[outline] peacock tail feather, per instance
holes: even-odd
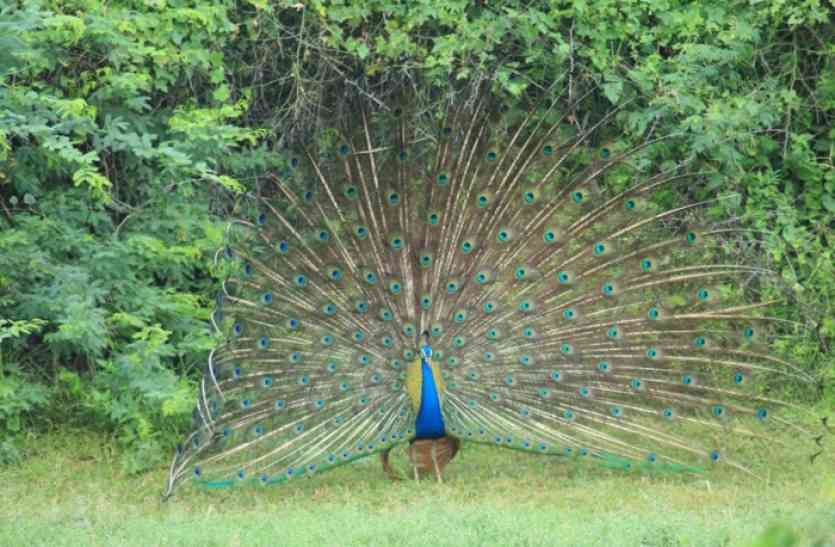
[[[195,428],[174,456],[167,492],[189,477],[208,487],[277,482],[320,472],[412,439],[422,391],[418,334],[428,330],[434,352],[431,361],[447,431],[464,440],[541,453],[588,455],[612,465],[694,470],[720,464],[747,469],[724,445],[729,435],[767,438],[771,428],[792,428],[799,438],[815,436],[793,418],[804,411],[769,395],[767,386],[813,382],[806,372],[770,352],[768,345],[780,320],[762,313],[770,302],[735,297],[733,285],[756,285],[769,271],[718,252],[746,234],[728,226],[696,225],[697,213],[722,197],[671,207],[661,206],[657,196],[700,177],[684,163],[646,161],[647,150],[676,137],[647,134],[637,144],[607,133],[617,110],[596,119],[583,113],[584,97],[559,97],[523,112],[502,110],[483,92],[428,105],[400,100],[397,108],[363,101],[319,142],[297,150],[261,196],[252,218],[231,224],[228,245],[218,253],[231,273],[220,294],[213,322],[228,338],[212,352],[200,389]]]

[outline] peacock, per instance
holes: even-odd
[[[515,107],[488,89],[472,87],[428,96],[405,93],[385,101],[358,96],[313,139],[288,149],[287,162],[261,186],[245,219],[233,221],[216,261],[228,273],[211,320],[226,338],[211,354],[199,390],[193,430],[175,452],[165,495],[188,479],[208,488],[284,483],[379,453],[388,471],[387,451],[406,442],[415,477],[428,473],[442,480],[442,471],[466,441],[543,454],[582,458],[625,469],[662,469],[696,473],[723,464],[750,473],[748,462],[727,447],[731,436],[768,440],[773,428],[790,428],[795,439],[822,440],[802,417],[805,411],[768,393],[771,386],[814,385],[812,375],[768,349],[785,320],[766,314],[773,298],[760,297],[771,271],[746,258],[757,239],[729,222],[707,221],[725,195],[711,195],[682,204],[677,195],[698,196],[693,187],[707,172],[693,168],[693,157],[671,159],[681,140],[676,133],[659,136],[654,121],[628,135],[616,131],[625,108],[600,106],[605,99],[594,87],[582,93],[566,85]]]

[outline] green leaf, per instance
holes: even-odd
[[[602,84],[602,89],[604,94],[609,101],[613,103],[617,103],[621,96],[623,91],[623,83],[619,81],[614,82],[610,82]]]
[[[227,85],[223,84],[216,89],[213,93],[213,97],[215,101],[223,103],[227,101],[230,97],[230,91]]]
[[[356,52],[359,58],[364,60],[368,57],[370,52],[369,48],[367,44],[360,42],[356,48]]]

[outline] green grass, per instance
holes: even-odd
[[[162,469],[139,476],[126,476],[120,472],[110,445],[96,436],[53,434],[39,440],[36,452],[24,465],[0,469],[0,545],[142,545],[392,545],[396,546],[493,545],[620,545],[674,546],[679,545],[835,545],[835,460],[831,448],[811,467],[805,455],[777,447],[753,463],[761,479],[721,468],[701,476],[626,474],[571,460],[518,453],[486,446],[467,445],[447,470],[446,483],[404,481],[393,483],[385,478],[375,457],[308,479],[300,479],[281,486],[229,491],[205,491],[184,487],[167,504],[159,501],[167,470]]]

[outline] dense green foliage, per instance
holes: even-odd
[[[786,340],[778,350],[814,370],[831,386],[835,377],[835,56],[833,5],[825,0],[714,0],[474,2],[470,0],[371,1],[161,0],[16,0],[0,8],[0,430],[0,459],[19,457],[15,439],[35,426],[75,424],[110,432],[126,447],[125,468],[135,471],[161,462],[192,412],[193,381],[214,341],[206,324],[213,302],[212,255],[223,239],[223,219],[285,163],[284,146],[309,137],[340,110],[340,98],[355,92],[379,99],[412,86],[441,87],[451,80],[494,76],[496,88],[510,97],[536,95],[566,73],[598,82],[602,99],[621,105],[639,89],[653,100],[626,103],[618,122],[624,131],[641,131],[654,122],[660,131],[682,131],[687,151],[699,153],[703,164],[718,173],[690,192],[735,191],[741,199],[722,201],[722,213],[761,233],[759,252],[786,281],[788,301],[776,313],[806,325],[813,336]],[[835,404],[835,392],[825,386],[822,400]]]

